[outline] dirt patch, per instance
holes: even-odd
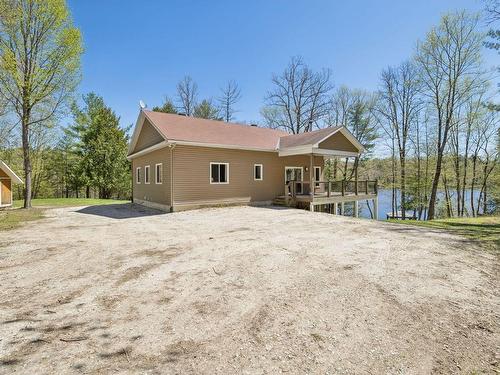
[[[474,248],[458,237],[429,230],[294,210],[241,207],[210,209],[170,214],[125,205],[118,207],[83,209],[64,208],[45,211],[46,218],[4,233],[1,241],[0,336],[0,373],[143,373],[441,373],[494,373],[500,371],[500,258]]]

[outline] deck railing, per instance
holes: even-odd
[[[367,180],[349,181],[345,180],[331,181],[317,181],[313,183],[313,194],[311,194],[311,181],[297,181],[293,180],[285,184],[285,199],[295,199],[299,195],[308,195],[313,197],[324,197],[354,195],[378,195],[378,185],[377,180]]]

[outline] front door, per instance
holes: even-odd
[[[291,180],[298,181],[303,181],[303,172],[302,167],[285,167],[285,183],[288,184]],[[297,188],[297,194],[302,194],[302,186],[301,182],[296,184]]]

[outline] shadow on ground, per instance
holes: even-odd
[[[149,208],[131,203],[126,204],[118,204],[102,205],[90,206],[77,210],[76,212],[84,214],[99,216],[115,219],[125,219],[159,215],[165,215],[166,213],[162,211]]]

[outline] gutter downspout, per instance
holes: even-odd
[[[169,146],[170,150],[170,212],[174,212],[174,167],[173,169],[174,163],[174,152],[173,152],[176,145],[177,144],[173,143]]]

